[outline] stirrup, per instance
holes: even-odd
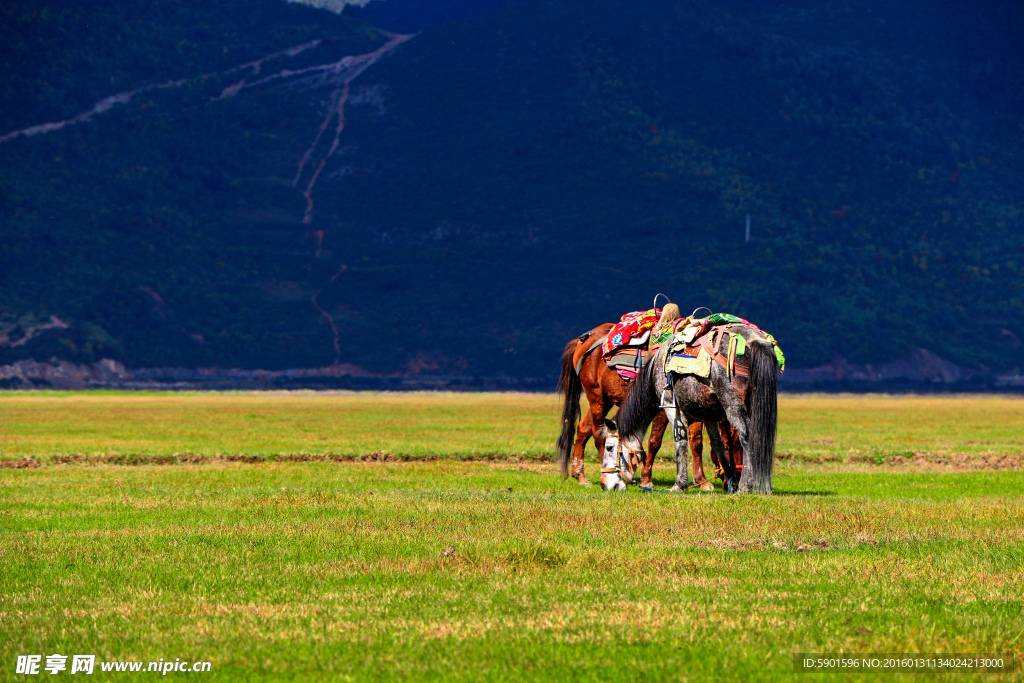
[[[659,403],[659,408],[663,409],[668,408],[676,408],[670,387],[667,387],[662,390]]]

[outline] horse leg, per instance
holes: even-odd
[[[570,476],[574,478],[582,485],[589,485],[589,481],[585,477],[584,472],[583,459],[585,451],[585,447],[590,437],[594,435],[594,422],[589,410],[583,417],[579,425],[574,445],[571,471]]]
[[[674,485],[670,488],[670,492],[684,492],[689,487],[688,438],[688,427],[685,416],[675,408],[664,408],[668,420],[672,425],[676,456],[676,464],[677,472]]]
[[[703,491],[713,491],[715,486],[706,479],[703,467],[703,437],[704,423],[694,421],[690,423],[688,430],[689,440],[689,445],[692,458],[694,482]]]
[[[712,462],[715,467],[715,477],[723,481],[725,480],[725,473],[722,461],[712,447],[711,456]],[[723,442],[726,450],[731,456],[731,452],[729,442],[723,438]]]
[[[726,449],[737,470],[741,470],[743,466],[743,454],[736,431],[728,421],[724,420],[719,423],[720,432]]]
[[[648,442],[648,451],[645,457],[643,467],[641,473],[641,486],[652,487],[652,472],[654,459],[663,442],[664,434],[668,426],[668,418],[664,412],[659,412],[652,422],[651,433]]]
[[[737,471],[731,452],[726,448],[718,428],[718,423],[708,427],[708,436],[712,451],[717,457],[720,466],[723,471],[722,477],[725,491],[729,492],[730,488],[734,488],[737,477],[736,473]]]

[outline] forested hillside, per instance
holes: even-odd
[[[553,376],[560,348],[571,336],[667,293],[685,309],[703,305],[747,317],[777,335],[793,367],[815,366],[838,354],[862,364],[908,355],[916,346],[987,375],[1013,371],[1023,335],[1024,199],[1024,18],[1020,3],[994,0],[969,6],[913,1],[802,2],[526,1],[486,17],[427,30],[406,41],[349,18],[274,0],[244,3],[24,3],[4,7],[4,85],[0,135],[77,117],[108,97],[157,84],[74,124],[0,141],[0,362],[29,357],[91,361],[110,356],[132,367],[163,365],[284,368],[349,363],[377,372]]]

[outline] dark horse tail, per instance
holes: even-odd
[[[661,409],[659,396],[655,386],[655,369],[657,356],[651,356],[628,389],[615,419],[621,436],[635,436],[637,440],[641,440],[648,426]]]
[[[744,454],[757,477],[753,483],[755,490],[761,493],[772,493],[772,471],[775,447],[777,422],[777,360],[772,346],[766,342],[756,341],[749,345],[750,363],[749,390],[747,396],[747,410],[750,417],[749,454]]]
[[[574,339],[566,345],[562,358],[562,367],[557,391],[565,397],[563,408],[561,433],[557,443],[557,462],[564,479],[568,476],[568,465],[572,454],[577,426],[580,416],[580,399],[582,392],[582,384],[574,366],[573,359],[574,353],[580,343],[580,339]]]

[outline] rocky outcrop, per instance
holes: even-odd
[[[168,367],[129,369],[117,361],[106,359],[90,365],[80,365],[55,359],[43,362],[28,359],[0,367],[0,388],[15,389],[45,388],[62,389],[82,389],[86,388],[187,390],[192,389],[355,389],[380,390],[501,390],[550,391],[555,385],[552,377],[522,378],[505,376],[481,377],[459,374],[419,374],[408,369],[398,374],[372,373],[359,366],[345,363],[326,367],[278,370]],[[1017,372],[994,378],[957,365],[919,347],[907,357],[879,364],[855,364],[838,355],[828,364],[812,368],[789,368],[780,379],[780,388],[794,390],[819,389],[828,391],[851,386],[883,390],[890,385],[951,390],[1024,387],[1024,380]]]
[[[902,380],[921,383],[944,384],[955,384],[970,380],[978,373],[945,360],[924,348],[915,348],[908,357],[877,364],[854,364],[847,361],[844,357],[837,355],[827,364],[812,368],[788,368],[780,380],[781,385],[801,384],[878,383]]]
[[[345,363],[325,367],[278,370],[168,367],[127,369],[119,362],[106,359],[91,365],[78,365],[65,361],[53,359],[43,362],[28,360],[0,366],[0,389],[83,389],[87,388],[176,390],[283,389],[442,390],[512,390],[545,391],[553,389],[553,378],[478,377],[461,375],[441,375],[382,374],[372,373],[359,366]]]
[[[46,361],[25,360],[0,366],[0,388],[43,388],[66,389],[101,388],[213,388],[272,387],[277,384],[306,380],[327,380],[343,378],[368,378],[373,376],[363,368],[349,364],[341,364],[322,368],[294,369],[280,371],[214,368],[146,368],[129,370],[122,364],[109,358],[90,365],[80,365],[57,359]]]
[[[29,359],[0,366],[0,388],[36,388],[79,389],[100,386],[114,386],[128,379],[130,374],[122,363],[109,359],[104,359],[91,365],[79,365],[66,361],[54,359],[42,362]]]

